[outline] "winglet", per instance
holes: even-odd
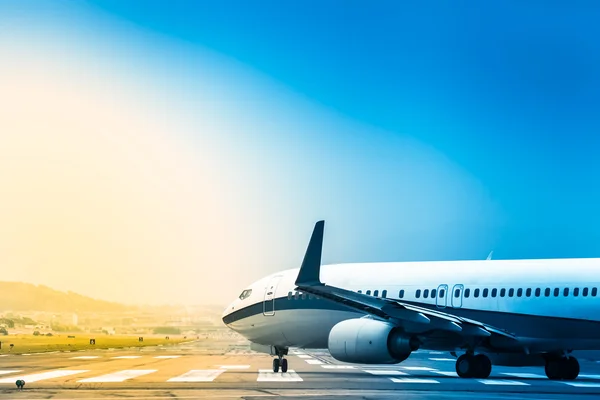
[[[486,260],[490,260],[492,259],[493,251],[494,250],[492,250],[487,257]]]
[[[322,220],[316,223],[297,278],[294,285],[301,286],[310,286],[323,285],[320,281],[320,272],[322,248],[324,228],[324,221]]]

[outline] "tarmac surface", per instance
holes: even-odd
[[[280,398],[327,399],[379,399],[383,398],[406,399],[539,399],[600,398],[600,363],[581,361],[581,376],[575,381],[549,381],[540,367],[495,367],[489,379],[460,379],[454,373],[455,359],[449,354],[423,350],[414,353],[404,363],[393,365],[353,365],[340,363],[330,357],[327,351],[292,350],[288,356],[289,370],[286,374],[272,372],[272,360],[271,356],[245,351],[208,351],[201,341],[177,346],[48,353],[25,355],[8,355],[0,357],[0,399],[96,399],[127,398],[150,399],[276,399]],[[24,391],[18,391],[15,382],[19,379],[26,381]]]

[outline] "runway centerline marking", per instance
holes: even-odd
[[[382,370],[364,370],[362,371],[373,375],[409,375],[406,373],[401,371],[395,370],[386,370],[380,369]]]
[[[90,378],[76,381],[82,383],[99,383],[118,382],[122,382],[126,380],[138,377],[144,375],[152,373],[158,370],[125,370]]]
[[[311,359],[312,357],[308,355],[302,354],[298,354],[297,357],[305,359]]]
[[[448,358],[429,358],[429,360],[434,361],[456,361],[456,359]]]
[[[519,378],[531,378],[538,379],[543,378],[541,379],[546,379],[546,377],[538,374],[528,373],[500,373],[503,375],[513,376]]]
[[[434,368],[424,367],[417,367],[405,366],[401,366],[400,368],[408,370],[421,371],[432,371],[436,370]]]
[[[487,385],[530,385],[527,383],[510,380],[496,379],[498,380],[490,379],[482,379],[477,381]]]
[[[323,362],[319,360],[311,359],[307,359],[305,360],[308,364],[315,365],[319,365],[323,364]]]
[[[259,369],[259,375],[257,379],[258,382],[299,382],[304,380],[293,370],[289,370],[285,373],[275,373],[271,370],[265,369]]]
[[[327,369],[355,369],[355,367],[354,366],[342,365],[321,365],[322,368]]]
[[[431,372],[446,376],[454,377],[458,377],[457,373],[453,371],[441,371],[433,370],[435,371],[431,371]]]
[[[431,379],[410,378],[389,378],[392,382],[397,383],[439,383],[439,381]]]
[[[220,365],[221,370],[222,369],[229,370],[233,370],[246,369],[250,368],[250,365]]]
[[[56,378],[77,374],[88,372],[90,370],[54,370],[40,373],[33,374],[21,376],[15,376],[7,378],[0,379],[0,383],[7,383],[14,384],[15,380],[19,379],[23,380],[27,383]]]
[[[226,371],[223,369],[214,369],[210,370],[192,370],[180,376],[168,379],[167,382],[211,382],[218,377],[222,373]]]
[[[143,357],[141,356],[114,356],[116,357],[112,357],[112,359],[135,359]]]

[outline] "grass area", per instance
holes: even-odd
[[[143,338],[143,342],[137,341],[139,336],[78,334],[61,334],[50,337],[21,334],[14,335],[0,336],[1,347],[0,354],[11,354],[34,353],[54,351],[71,351],[114,348],[155,346],[160,345],[172,345],[196,339],[195,337],[185,339],[183,335],[171,335],[169,341],[163,336],[150,335],[150,336],[141,335]],[[95,345],[90,345],[90,339],[95,339]],[[10,343],[14,345],[11,349]]]

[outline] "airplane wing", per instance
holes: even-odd
[[[404,328],[408,331],[426,335],[433,332],[444,331],[466,337],[475,337],[493,339],[497,342],[510,346],[518,346],[518,339],[511,333],[485,323],[455,315],[446,312],[404,302],[371,296],[324,284],[320,280],[320,270],[324,225],[324,221],[320,221],[316,224],[296,281],[297,290],[309,293],[379,318],[388,320]]]

